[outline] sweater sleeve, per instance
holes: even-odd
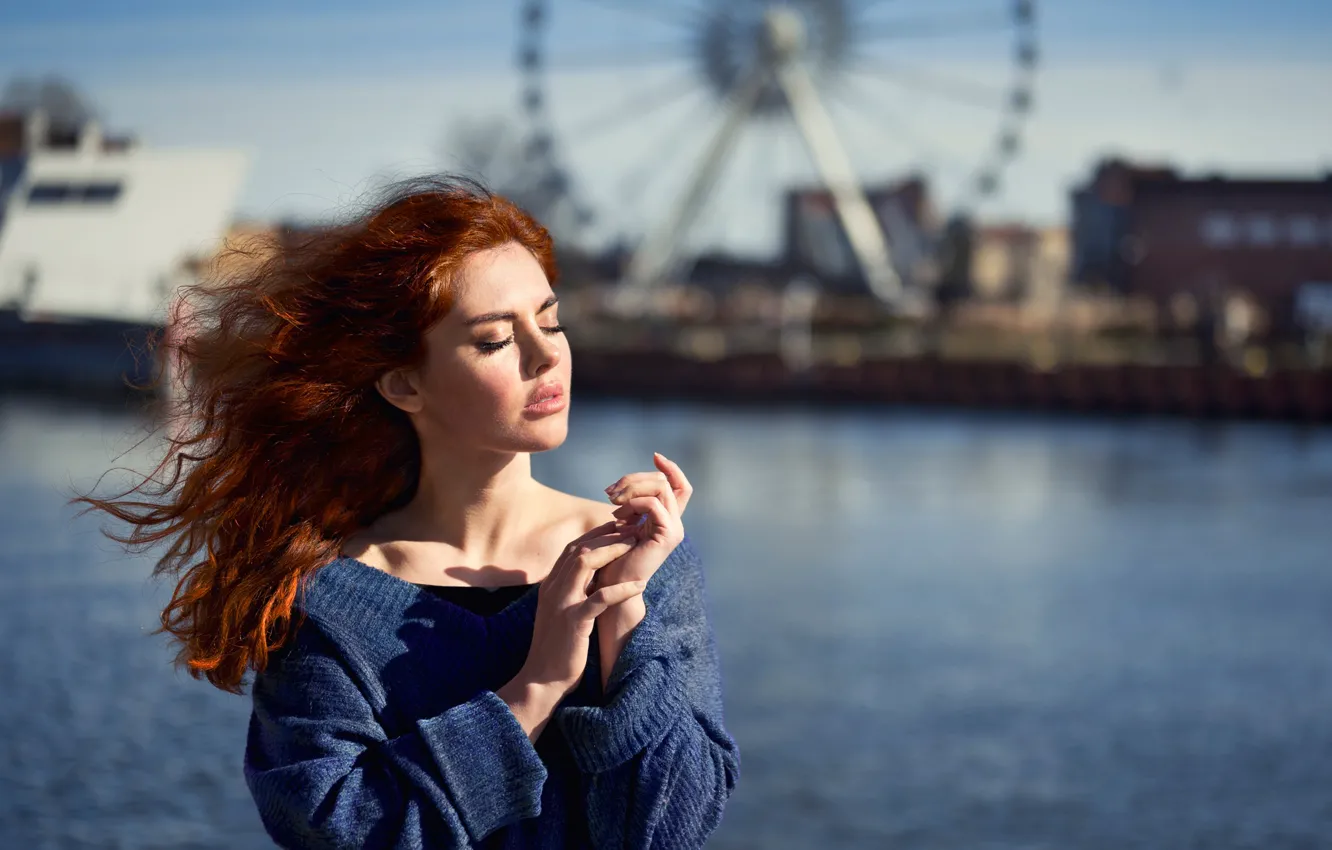
[[[648,614],[630,635],[611,672],[602,706],[564,706],[555,713],[577,765],[589,777],[588,822],[595,847],[601,848],[700,848],[721,821],[723,808],[739,778],[739,749],[723,726],[719,662],[713,632],[707,619],[703,575],[699,561],[687,537],[653,578],[644,594]]]
[[[484,691],[438,715],[418,721],[410,732],[389,739],[328,640],[307,624],[300,629],[295,645],[255,680],[244,773],[267,832],[280,846],[307,848],[469,847],[503,825],[538,815],[547,770],[510,708],[493,691]]]

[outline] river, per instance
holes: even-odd
[[[593,497],[623,472],[650,468],[653,449],[678,460],[697,487],[685,523],[707,565],[708,599],[723,663],[727,726],[742,747],[742,779],[710,848],[796,848],[1315,848],[1332,842],[1332,433],[1279,425],[1088,419],[874,409],[770,409],[575,401],[567,445],[533,460],[537,476],[555,487]],[[150,635],[167,590],[148,579],[150,557],[126,554],[100,535],[101,514],[76,519],[65,498],[116,463],[146,470],[145,420],[124,408],[0,397],[0,804],[0,848],[239,848],[268,846],[239,768],[249,703],[173,671],[165,639]]]

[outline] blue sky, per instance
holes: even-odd
[[[425,60],[433,67],[482,64],[501,67],[511,60],[518,5],[511,0],[388,0],[371,4],[346,0],[288,0],[282,3],[237,0],[221,6],[150,0],[44,0],[39,4],[6,0],[0,6],[0,44],[4,47],[0,70],[7,72],[51,66],[73,73],[92,72],[135,77],[158,70],[306,73],[326,69],[404,67]],[[1328,59],[1332,26],[1332,5],[1322,0],[1113,0],[1046,0],[1038,5],[1042,32],[1056,55],[1148,61],[1166,58],[1262,57]],[[593,38],[630,32],[637,21],[645,25],[644,33],[664,33],[633,6],[686,10],[708,6],[710,0],[552,0],[553,16]],[[871,6],[871,15],[887,20],[898,14],[916,16],[932,5],[926,0],[851,0],[852,5]],[[934,0],[934,10],[994,9],[1004,5],[1003,0]]]
[[[37,4],[0,0],[0,78],[59,72],[86,90],[114,128],[136,131],[148,144],[241,147],[251,152],[252,167],[240,210],[247,216],[316,215],[351,202],[376,178],[450,166],[449,139],[457,126],[493,118],[523,129],[513,57],[518,34],[517,2],[419,0],[266,2],[239,0],[221,6],[147,0],[46,0]],[[1174,161],[1188,169],[1288,171],[1332,170],[1332,120],[1325,105],[1332,80],[1332,3],[1307,0],[1259,3],[1234,0],[1045,0],[1037,5],[1042,63],[1036,82],[1036,110],[1023,130],[1027,150],[1005,175],[1006,192],[977,211],[986,217],[1058,221],[1064,213],[1068,188],[1103,152]],[[563,158],[598,211],[602,234],[640,229],[659,217],[688,175],[690,150],[701,146],[718,116],[700,87],[690,111],[664,109],[606,139],[581,140],[573,130],[599,106],[662,86],[668,69],[623,67],[610,74],[570,68],[546,79]],[[910,116],[901,134],[855,111],[833,115],[859,169],[884,178],[913,166],[932,174],[942,206],[953,203],[967,165],[981,156],[999,115],[971,114],[906,93],[892,103]],[[775,239],[775,183],[812,177],[794,136],[780,128],[757,128],[741,146],[696,239],[762,251]],[[606,43],[646,51],[678,43],[684,34],[640,11],[709,5],[691,0],[550,0],[552,22],[543,48],[554,58],[602,55]],[[992,34],[933,41],[921,56],[950,76],[985,82],[1007,79],[1010,44]],[[1005,0],[863,0],[877,20],[1003,8]],[[663,163],[650,191],[627,198],[624,175],[643,172],[651,143],[679,125],[686,128],[679,162]]]

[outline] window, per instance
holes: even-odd
[[[1290,242],[1294,245],[1304,247],[1316,245],[1321,241],[1317,219],[1311,215],[1304,214],[1291,216],[1288,222],[1288,235]]]
[[[52,181],[33,184],[29,189],[27,196],[28,204],[36,206],[63,204],[91,204],[104,205],[113,203],[121,196],[122,186],[121,182],[104,181],[82,184]]]
[[[64,183],[38,183],[31,187],[28,194],[28,204],[33,205],[56,204],[68,202],[75,190],[72,185]]]
[[[1254,213],[1247,218],[1247,236],[1250,242],[1257,246],[1272,246],[1277,240],[1278,232],[1277,223],[1275,217],[1266,213]]]
[[[118,199],[122,188],[120,183],[94,183],[83,187],[82,200],[87,203],[111,203]]]
[[[1238,237],[1238,226],[1234,216],[1228,213],[1220,212],[1211,212],[1206,215],[1201,223],[1200,234],[1205,244],[1212,247],[1226,247],[1234,244]]]

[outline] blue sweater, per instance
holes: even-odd
[[[581,685],[562,701],[534,746],[496,690],[517,675],[530,647],[539,586],[490,617],[483,617],[357,560],[340,556],[314,573],[297,605],[307,616],[295,635],[256,677],[243,771],[269,836],[286,848],[375,848],[699,848],[718,824],[739,772],[739,751],[723,725],[720,673],[714,637],[706,616],[703,572],[687,536],[651,579],[644,593],[647,615],[630,635],[603,694],[595,632]]]

